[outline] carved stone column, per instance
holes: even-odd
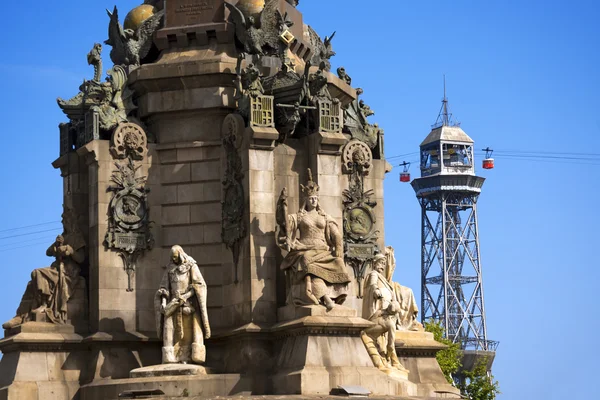
[[[148,252],[153,238],[149,231],[150,203],[146,193],[152,190],[147,186],[148,176],[154,174],[151,170],[152,158],[148,156],[147,145],[144,140],[139,142],[135,150],[138,154],[135,159],[126,157],[123,141],[134,140],[133,136],[120,138],[117,145],[104,140],[95,140],[80,148],[76,153],[85,159],[88,167],[89,185],[88,193],[89,214],[90,312],[90,323],[92,332],[130,332],[143,331],[150,332],[154,331],[152,302],[158,277],[153,279],[153,275],[160,276],[158,260],[153,258]],[[124,131],[117,128],[117,133]]]

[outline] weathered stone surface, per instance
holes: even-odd
[[[216,202],[212,203],[194,204],[190,206],[190,223],[194,224],[199,223],[216,222],[220,223],[221,219],[221,204]]]
[[[340,385],[358,385],[366,388],[374,394],[416,395],[417,391],[416,385],[406,380],[392,378],[373,367],[371,360],[359,336],[359,332],[372,324],[368,321],[354,317],[320,317],[312,316],[276,325],[275,330],[285,336],[276,363],[276,374],[273,379],[275,393],[299,393],[308,395],[327,394]]]
[[[278,320],[281,322],[294,320],[306,317],[357,317],[357,311],[347,307],[337,305],[331,310],[315,305],[302,306],[289,305],[278,309]]]
[[[132,378],[162,377],[167,376],[182,376],[205,375],[207,374],[206,368],[200,365],[186,364],[164,364],[160,365],[140,368],[132,370],[130,376]]]
[[[224,10],[223,6],[224,0],[189,0],[184,3],[178,2],[166,2],[166,22],[165,26],[168,28],[211,23],[224,21]]]
[[[435,397],[436,393],[445,393],[445,397],[450,398],[459,398],[460,394],[459,390],[448,383],[435,357],[438,351],[446,347],[433,339],[433,334],[426,332],[404,331],[397,331],[395,340],[396,351],[401,362],[409,371],[408,379],[417,385],[419,396],[426,396]]]
[[[174,225],[178,225],[189,224],[191,221],[190,205],[180,205],[175,206],[166,206],[162,207],[161,219],[163,226]]]
[[[251,383],[249,378],[234,374],[224,375],[202,375],[174,376],[139,378],[100,381],[81,387],[81,395],[83,400],[96,400],[117,399],[120,392],[136,390],[160,390],[168,397],[187,397],[194,396],[213,397],[226,395],[247,394],[251,392]]]
[[[220,161],[207,161],[203,162],[199,162],[191,164],[191,175],[192,181],[196,182],[201,181],[219,180],[222,176],[221,171],[221,165]]]
[[[190,164],[170,164],[161,166],[161,182],[165,184],[189,182],[191,179],[191,169]]]

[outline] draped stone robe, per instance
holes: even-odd
[[[344,298],[347,294],[350,278],[346,271],[343,256],[343,239],[338,226],[334,220],[322,211],[315,210],[311,212],[303,211],[288,216],[288,243],[290,243],[291,250],[282,262],[281,269],[288,271],[291,281],[288,286],[289,301],[297,305],[313,304],[310,300],[305,298],[302,282],[307,274],[312,277],[312,290],[317,300],[326,295],[333,299]]]
[[[167,268],[155,298],[155,308],[157,324],[157,331],[159,338],[163,339],[163,363],[193,362],[199,364],[205,362],[206,354],[204,339],[210,338],[210,328],[206,304],[207,298],[207,286],[196,263],[191,258],[184,256],[185,261],[178,265],[172,262]],[[189,292],[193,290],[192,296],[184,302],[178,302],[179,297]],[[163,296],[167,299],[167,306],[164,315],[160,310]]]

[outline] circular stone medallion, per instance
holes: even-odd
[[[374,226],[373,220],[369,211],[364,208],[360,207],[356,207],[348,211],[347,216],[346,225],[347,231],[353,236],[357,238],[365,237],[369,235],[372,231]]]
[[[146,218],[146,206],[144,196],[142,193],[136,190],[130,191],[125,190],[117,194],[114,199],[114,208],[115,212],[114,217],[116,222],[120,227],[129,231],[138,229],[142,227]]]

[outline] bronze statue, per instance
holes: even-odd
[[[251,105],[253,100],[256,101],[259,97],[264,95],[264,89],[261,81],[262,75],[259,69],[254,64],[250,64],[246,67],[242,69],[242,63],[246,55],[245,53],[239,53],[236,71],[237,77],[235,81],[236,87],[236,93],[235,97],[238,102],[238,112],[247,120],[251,120]]]
[[[348,75],[344,67],[339,67],[337,70],[338,77],[343,80],[343,81],[349,85],[351,85],[352,81],[352,78]]]
[[[95,43],[92,49],[87,56],[88,65],[92,65],[94,68],[94,76],[93,81],[97,83],[101,83],[102,73],[103,72],[102,65],[102,60],[101,56],[102,50],[102,45],[98,43]]]
[[[283,190],[278,202],[276,216],[280,231],[278,239],[278,245],[289,252],[283,261],[281,268],[286,272],[287,284],[288,304],[301,305],[324,305],[329,311],[337,304],[342,304],[346,299],[350,278],[346,272],[343,256],[343,238],[338,225],[320,206],[318,197],[319,187],[312,179],[312,174],[309,168],[308,172],[309,178],[307,186],[301,186],[306,198],[297,214],[287,215],[287,190]]]
[[[331,69],[331,64],[330,59],[337,54],[333,50],[332,41],[335,36],[336,32],[335,32],[330,36],[326,36],[324,40],[322,40],[315,30],[310,26],[308,26],[308,32],[310,39],[310,43],[313,49],[315,49],[311,62],[314,65],[318,65],[324,63],[326,72]]]
[[[47,256],[56,258],[51,266],[34,270],[31,275],[31,279],[28,283],[15,317],[3,324],[4,329],[12,328],[32,320],[65,325],[68,321],[68,302],[72,295],[77,284],[82,279],[80,275],[80,264],[85,260],[85,242],[82,234],[77,225],[77,219],[73,211],[66,206],[62,216],[64,231],[46,251]]]
[[[108,33],[109,38],[104,42],[112,47],[110,55],[111,59],[115,65],[132,66],[139,66],[142,60],[148,55],[153,44],[153,34],[161,27],[165,11],[161,10],[156,13],[144,21],[135,31],[128,29],[124,29],[119,20],[117,7],[115,6],[113,12],[107,11],[110,20]]]
[[[211,333],[206,305],[207,299],[207,286],[194,259],[186,254],[181,247],[176,245],[172,247],[170,255],[171,259],[155,297],[155,308],[158,336],[163,339],[163,347],[162,351],[164,364],[191,362],[197,364],[205,363],[206,351],[204,340],[210,338]]]
[[[279,53],[281,48],[281,40],[280,36],[283,25],[290,26],[290,21],[287,20],[287,16],[282,16],[278,9],[279,0],[266,0],[264,8],[261,13],[259,22],[252,16],[246,16],[241,9],[225,1],[226,6],[229,10],[235,26],[235,33],[236,37],[243,46],[245,53],[263,55],[266,54]]]
[[[370,124],[368,121],[368,117],[375,115],[374,110],[358,97],[356,99],[347,106],[344,111],[344,133],[350,134],[353,139],[359,140],[367,144],[373,150],[379,143],[380,136],[383,134],[383,130],[376,124]],[[357,96],[363,95],[364,91],[360,88],[356,89]],[[338,75],[343,79],[347,78],[347,75],[343,78],[338,71]]]

